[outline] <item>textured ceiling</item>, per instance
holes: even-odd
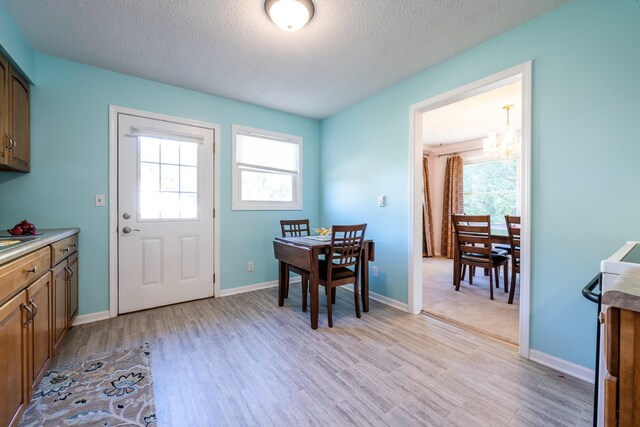
[[[316,12],[311,22],[299,32],[287,33],[277,28],[264,13],[263,0],[1,0],[34,49],[40,52],[115,71],[314,118],[324,118],[378,91],[519,25],[562,4],[563,0],[314,0]]]
[[[522,85],[520,80],[506,85],[427,112],[423,114],[423,144],[430,147],[481,139],[487,137],[490,132],[498,132],[506,123],[506,112],[502,107],[511,103],[513,106],[510,110],[510,124],[516,129],[521,130],[522,108]]]

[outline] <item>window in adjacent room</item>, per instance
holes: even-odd
[[[518,189],[519,185],[518,178],[518,158],[492,160],[473,163],[465,163],[463,167],[464,211],[466,215],[491,215],[491,222],[494,224],[505,225],[504,215],[516,215],[519,211]]]
[[[255,129],[239,126],[233,126],[232,132],[233,136],[233,175],[232,186],[233,196],[232,209],[237,210],[302,210],[302,175],[301,171],[302,155],[302,137],[286,135],[268,131]]]

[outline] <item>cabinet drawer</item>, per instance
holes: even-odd
[[[54,243],[51,246],[51,251],[52,265],[56,265],[61,261],[77,250],[78,246],[78,238],[77,234],[72,236],[64,239]]]
[[[0,303],[19,289],[30,283],[47,272],[51,265],[51,256],[49,248],[46,247],[31,253],[0,267]]]

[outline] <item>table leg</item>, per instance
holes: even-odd
[[[369,268],[368,270],[369,262],[369,249],[368,244],[365,244],[363,250],[361,257],[361,293],[362,307],[364,312],[369,312]]]
[[[318,287],[318,267],[319,251],[316,249],[314,249],[312,255],[313,264],[312,269],[310,283],[311,281],[311,299],[310,303],[311,315],[311,329],[318,329],[319,302]]]
[[[284,306],[285,290],[286,286],[289,279],[289,271],[288,264],[282,261],[279,261],[278,287],[278,306]]]

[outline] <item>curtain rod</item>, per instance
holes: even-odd
[[[446,156],[458,155],[459,154],[470,152],[479,151],[483,150],[483,148],[478,148],[474,149],[470,149],[453,152],[449,153],[439,154],[437,156],[438,158]]]

